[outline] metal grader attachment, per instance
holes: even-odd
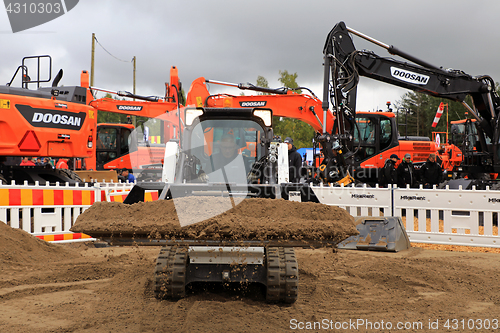
[[[395,252],[405,250],[411,247],[411,245],[405,228],[400,217],[360,217],[356,219],[358,235],[349,237],[338,244],[338,249],[346,249],[369,250]]]

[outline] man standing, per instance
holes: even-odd
[[[56,165],[56,169],[69,169],[67,162],[69,160],[66,158],[60,158],[57,163]]]
[[[420,170],[421,174],[422,182],[425,188],[431,189],[434,185],[438,185],[442,179],[443,171],[440,165],[436,161],[436,155],[432,152]]]
[[[302,159],[301,155],[297,152],[297,148],[293,144],[293,140],[291,137],[287,137],[284,142],[288,145],[289,172],[289,181],[292,183],[298,183],[301,177],[300,172],[302,165]]]
[[[399,158],[396,154],[392,154],[389,159],[387,159],[383,168],[381,169],[379,179],[379,185],[382,187],[387,187],[389,183],[390,184],[398,184],[398,178],[397,171],[395,165],[399,159]]]
[[[21,161],[20,166],[35,166],[35,163],[28,157],[23,157],[22,162]]]
[[[134,183],[136,180],[135,176],[129,172],[129,170],[127,168],[123,168],[122,171],[121,175],[124,179],[130,183]]]
[[[398,166],[397,170],[398,188],[406,188],[408,184],[411,188],[415,188],[417,184],[415,177],[415,169],[411,160],[411,156],[408,152],[404,157],[402,161]]]

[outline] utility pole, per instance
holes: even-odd
[[[133,93],[135,96],[136,92],[136,57],[134,56],[132,60],[133,62]]]
[[[91,87],[94,86],[94,63],[95,45],[95,33],[92,33],[92,40],[91,57],[91,61],[90,80],[90,85]]]
[[[135,96],[136,92],[136,56],[134,56],[132,60],[133,64],[133,93]],[[137,123],[136,117],[134,114],[132,117],[132,122],[135,128],[137,126],[136,121]],[[135,97],[133,100],[135,101]]]
[[[447,119],[446,121],[447,125],[446,138],[446,142],[448,145],[448,141],[449,125],[449,119],[448,115],[449,115],[448,103],[444,104],[446,105],[447,113],[447,117],[446,115]]]

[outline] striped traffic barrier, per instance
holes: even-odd
[[[122,192],[110,193],[107,198],[106,200],[110,202],[119,202],[123,203],[129,192],[130,191],[126,192]],[[144,196],[144,200],[145,202],[149,202],[158,200],[158,192],[156,191],[146,191]]]
[[[6,189],[0,188],[0,206],[68,206],[76,205],[91,206],[95,201],[95,189],[79,190],[78,188],[70,189],[38,189],[28,188],[24,189],[20,188],[12,189]]]
[[[83,233],[74,233],[68,232],[70,233],[60,233],[38,234],[32,234],[36,237],[40,239],[48,242],[63,243],[67,242],[90,241],[96,241],[96,239],[90,236]]]

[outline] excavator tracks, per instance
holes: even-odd
[[[186,285],[193,281],[204,282],[258,282],[265,285],[267,289],[265,301],[275,303],[294,303],[298,296],[298,265],[293,248],[277,247],[265,247],[265,259],[251,269],[242,272],[250,271],[256,274],[244,275],[234,274],[230,271],[232,264],[202,263],[190,263],[188,246],[166,246],[160,250],[155,269],[153,289],[155,297],[159,299],[177,299],[185,297]],[[217,259],[217,251],[209,250],[207,253],[214,253],[213,261]],[[194,260],[199,260],[195,255]]]
[[[267,249],[266,257],[267,255],[267,287],[266,300],[269,302],[276,302],[293,303],[297,300],[298,294],[298,265],[293,248],[271,247]]]
[[[185,296],[185,285],[187,261],[188,256],[187,253],[187,248],[183,247],[171,247],[169,246],[162,249],[161,250],[157,260],[154,276],[154,291],[155,297],[159,299],[170,298],[181,298]]]

